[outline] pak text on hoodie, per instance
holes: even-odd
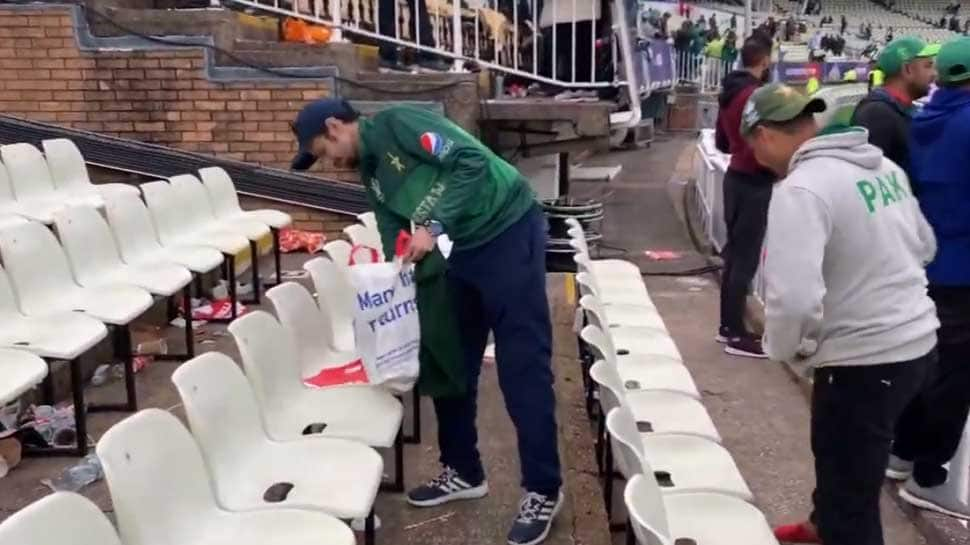
[[[919,207],[904,171],[869,143],[866,129],[854,128],[820,134],[802,145],[792,158],[788,176],[777,185],[770,207],[764,268],[766,283],[766,353],[775,360],[804,363],[812,367],[874,365],[912,360],[924,355],[935,346],[938,322],[933,301],[927,296],[925,266],[935,255],[935,238]]]

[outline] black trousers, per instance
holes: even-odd
[[[936,350],[913,361],[868,366],[824,367],[815,370],[812,401],[811,440],[816,472],[816,488],[813,495],[814,509],[811,518],[818,528],[820,539],[826,545],[883,545],[879,498],[897,421],[903,410],[919,392],[936,361]]]
[[[732,335],[741,335],[746,331],[743,320],[747,296],[753,279],[759,265],[761,252],[767,225],[767,218],[771,195],[773,178],[768,174],[749,174],[728,169],[724,177],[723,190],[724,214],[727,227],[727,243],[721,254],[724,259],[721,288],[721,327],[729,330]]]
[[[970,410],[970,287],[953,287],[931,286],[928,292],[936,304],[941,326],[938,332],[939,365],[924,389],[905,410],[898,424],[893,451],[897,457],[915,462],[914,478],[919,485],[926,487],[936,486],[946,482],[949,473],[943,466],[955,456]]]
[[[412,42],[419,36],[421,46],[435,46],[429,14],[425,0],[409,0],[408,4],[411,12],[410,24],[416,27],[409,30]],[[396,0],[379,0],[378,32],[385,36],[396,37],[397,21],[395,17],[395,10]],[[382,59],[393,62],[397,60],[397,45],[382,42],[378,53]],[[404,34],[402,29],[402,39]]]

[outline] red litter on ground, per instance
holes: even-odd
[[[666,261],[677,260],[682,257],[682,253],[677,251],[667,250],[648,250],[643,253],[649,259],[656,261]]]

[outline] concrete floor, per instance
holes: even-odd
[[[704,397],[704,403],[757,498],[757,503],[773,525],[801,520],[810,508],[809,498],[813,485],[813,463],[808,443],[808,406],[793,378],[777,364],[729,357],[713,341],[718,319],[718,287],[712,276],[688,277],[649,276],[646,283]],[[650,150],[617,153],[586,164],[623,164],[624,172],[612,183],[575,183],[573,193],[604,198],[609,204],[604,232],[607,245],[625,249],[625,257],[639,263],[646,271],[669,271],[700,267],[705,261],[693,251],[671,204],[667,183],[683,148],[692,144],[689,139],[660,136]],[[381,493],[376,509],[385,524],[377,539],[384,544],[502,544],[520,493],[514,432],[505,413],[492,364],[487,364],[483,373],[480,406],[481,449],[486,463],[492,492],[486,500],[425,510],[410,509],[399,495]],[[561,450],[567,470],[568,504],[549,541],[555,545],[579,543],[602,545],[609,542],[591,453],[590,426],[583,413],[575,361],[575,342],[570,332],[569,298],[561,277],[552,276],[549,287],[557,324],[555,363],[559,406]],[[47,493],[39,479],[53,477],[75,460],[66,459],[30,459],[0,483],[0,520]],[[179,414],[177,395],[168,381],[177,364],[157,362],[137,377],[142,407],[165,407]],[[437,473],[432,410],[427,400],[424,406],[424,443],[406,447],[406,477],[410,486]],[[888,545],[917,545],[926,543],[896,506],[886,499],[882,506]],[[231,337],[221,334],[223,326],[206,325],[207,335],[214,342],[201,345],[202,350],[223,350],[235,355]],[[672,262],[652,263],[641,255],[648,249],[682,251],[684,257]],[[92,436],[97,437],[124,414],[92,415]],[[82,491],[109,512],[110,501],[103,481]],[[90,398],[122,392],[119,384],[92,393]],[[297,269],[301,256],[288,256],[286,269]]]

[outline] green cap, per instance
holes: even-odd
[[[748,135],[760,123],[765,121],[778,122],[785,122],[796,118],[805,112],[814,114],[825,111],[826,103],[821,98],[811,98],[786,85],[779,83],[773,83],[760,88],[753,93],[746,104],[741,120],[740,131],[742,135]]]
[[[905,65],[919,58],[933,57],[940,51],[940,44],[932,44],[928,45],[921,39],[914,37],[901,37],[890,42],[882,51],[877,60],[876,66],[888,76],[894,76],[900,73]]]
[[[949,84],[958,83],[970,80],[970,38],[966,37],[961,37],[948,42],[941,47],[937,59],[938,80],[943,84]]]

